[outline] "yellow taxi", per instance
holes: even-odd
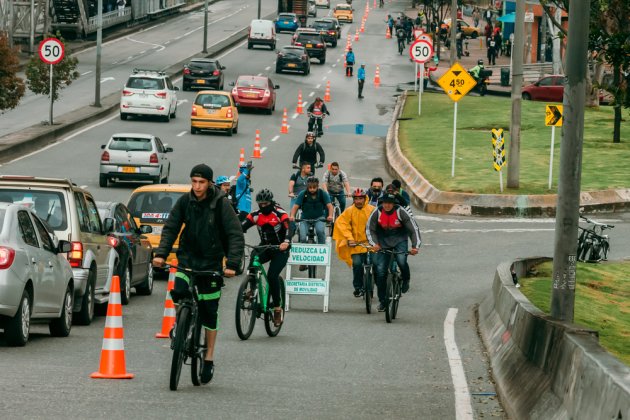
[[[344,22],[353,23],[353,9],[351,5],[347,4],[337,4],[333,11],[333,17],[337,19],[340,22]]]
[[[239,118],[238,111],[231,93],[223,91],[213,91],[205,90],[197,93],[197,95],[192,106],[191,119],[191,134],[195,134],[200,130],[224,130],[229,137],[238,132],[238,126]]]
[[[133,191],[128,201],[127,206],[138,225],[144,224],[152,226],[152,233],[144,234],[149,240],[154,250],[159,246],[162,230],[170,212],[177,200],[184,194],[188,193],[191,189],[190,184],[156,184],[154,185],[146,185],[138,188]],[[172,251],[167,258],[167,263],[171,263],[175,256],[178,246],[178,240],[175,240]]]

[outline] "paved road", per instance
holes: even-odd
[[[234,329],[234,308],[238,280],[229,282],[221,302],[221,330],[216,357],[217,370],[212,385],[200,388],[190,386],[186,369],[176,394],[167,389],[171,353],[166,342],[152,338],[160,327],[166,282],[158,282],[152,297],[133,296],[131,303],[123,309],[128,370],[137,375],[132,381],[97,381],[88,377],[98,366],[104,320],[101,316],[90,327],[74,327],[68,339],[50,338],[45,326],[34,326],[32,339],[25,348],[7,348],[0,335],[0,386],[3,390],[0,405],[4,418],[66,418],[133,416],[138,418],[197,417],[202,409],[212,413],[213,418],[375,418],[434,419],[455,418],[457,409],[451,365],[458,359],[446,355],[445,318],[456,310],[454,336],[471,398],[474,417],[504,417],[496,397],[480,394],[496,392],[489,376],[485,353],[476,332],[474,308],[490,291],[495,268],[501,261],[533,255],[552,255],[553,220],[515,220],[428,216],[416,211],[425,241],[420,256],[410,258],[413,280],[410,292],[403,297],[397,321],[386,325],[382,312],[366,315],[361,301],[352,296],[350,269],[334,259],[329,313],[323,314],[321,297],[295,297],[279,337],[269,339],[259,321],[251,339],[241,343]],[[0,167],[2,173],[71,177],[77,184],[87,186],[99,200],[126,201],[136,184],[116,185],[105,190],[98,187],[99,146],[118,130],[157,133],[173,147],[171,182],[186,182],[191,165],[208,161],[218,174],[234,174],[241,146],[251,153],[256,128],[262,131],[263,158],[255,162],[254,189],[270,186],[283,206],[287,204],[286,190],[292,152],[302,140],[306,125],[305,116],[290,118],[290,134],[279,136],[281,111],[269,116],[256,113],[243,113],[238,135],[190,135],[188,117],[194,92],[179,92],[180,106],[178,117],[169,124],[146,120],[120,121],[117,114],[74,134],[55,146]],[[313,63],[311,76],[270,75],[280,86],[277,109],[294,110],[299,88],[307,101],[323,93],[326,81],[332,83],[331,117],[322,143],[330,160],[338,160],[351,177],[352,186],[366,186],[373,176],[389,177],[383,166],[383,138],[378,135],[355,136],[348,131],[355,123],[369,124],[369,131],[377,132],[389,124],[396,93],[392,82],[412,70],[410,64],[397,56],[394,43],[384,39],[381,29],[386,12],[377,10],[370,13],[366,33],[354,47],[359,61],[367,61],[370,83],[375,65],[380,62],[383,85],[379,90],[367,86],[364,101],[356,101],[355,81],[344,78],[341,62],[342,46],[330,50],[326,66]],[[242,43],[222,58],[229,81],[241,74],[271,73],[275,54],[264,50],[248,51]],[[611,259],[627,256],[630,245],[630,216],[616,215],[610,218],[619,226],[615,229]],[[251,244],[258,239],[253,231],[246,237]],[[280,39],[288,43],[289,35],[282,34]]]

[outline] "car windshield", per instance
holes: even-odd
[[[63,231],[67,229],[67,217],[65,200],[62,192],[50,191],[40,191],[31,189],[27,190],[19,189],[2,189],[0,192],[0,201],[17,203],[32,209],[40,219],[48,223],[51,229],[57,231]]]
[[[225,107],[230,106],[230,102],[229,98],[225,95],[217,94],[199,94],[195,100],[196,105],[206,106],[210,106],[214,108]]]
[[[152,143],[150,138],[123,137],[113,137],[110,142],[108,147],[110,150],[131,151],[152,151],[153,149]]]
[[[292,20],[296,17],[294,15],[288,14],[279,14],[278,17],[279,20]]]
[[[304,50],[300,48],[283,48],[282,53],[288,55],[295,55],[300,56],[304,54]]]
[[[239,78],[236,85],[238,87],[253,88],[266,89],[267,87],[267,83],[266,79],[258,78]]]
[[[319,29],[332,29],[334,28],[334,24],[332,22],[322,21],[315,21],[313,25],[314,28]]]
[[[301,33],[297,39],[298,42],[318,43],[322,42],[319,34],[313,34]]]
[[[351,10],[351,6],[350,5],[346,5],[340,4],[341,5],[337,5],[336,10],[340,10],[349,11]]]
[[[6,211],[5,209],[0,209],[0,234],[1,234],[3,230],[4,222]]]
[[[159,79],[146,77],[130,77],[127,82],[126,87],[136,89],[157,90],[164,89],[165,87],[163,79]]]
[[[208,71],[213,71],[217,69],[216,62],[195,61],[191,61],[187,66],[191,69],[198,69]]]
[[[147,191],[134,194],[127,205],[133,217],[140,219],[140,223],[165,223],[175,203],[186,192],[160,191]]]

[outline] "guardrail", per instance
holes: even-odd
[[[125,22],[130,21],[132,16],[130,7],[126,7],[123,11],[116,10],[111,12],[103,13],[102,16],[102,25],[103,29]],[[98,16],[93,16],[88,19],[88,24],[86,29],[86,33],[91,33],[97,31],[98,20]]]

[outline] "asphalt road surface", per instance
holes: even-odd
[[[123,381],[89,379],[90,374],[98,369],[105,317],[98,317],[90,327],[74,327],[69,338],[50,338],[46,326],[34,325],[30,342],[23,348],[8,348],[0,335],[0,408],[3,418],[197,418],[205,414],[211,418],[265,418],[322,419],[345,418],[431,419],[504,418],[489,372],[484,350],[476,331],[475,308],[490,292],[496,265],[513,258],[553,254],[554,220],[471,218],[427,215],[415,210],[424,240],[420,255],[409,258],[412,272],[411,289],[400,302],[399,318],[387,325],[383,313],[365,314],[363,300],[352,297],[351,270],[334,257],[329,313],[322,313],[322,297],[294,296],[279,337],[268,338],[259,320],[249,341],[240,341],[234,328],[234,311],[239,278],[227,281],[220,307],[221,326],[215,358],[216,372],[211,385],[193,388],[185,365],[177,393],[167,389],[171,356],[168,340],[154,339],[161,326],[166,283],[158,280],[152,296],[136,296],[123,308],[127,368],[136,378]],[[53,146],[1,166],[0,173],[70,178],[91,190],[97,199],[126,202],[136,183],[123,183],[104,189],[98,187],[99,150],[113,132],[153,132],[174,148],[170,182],[186,184],[191,166],[204,161],[212,166],[216,175],[235,175],[241,146],[251,155],[256,128],[261,130],[263,158],[254,162],[253,188],[270,187],[281,205],[288,205],[287,188],[292,153],[303,140],[307,121],[304,115],[293,117],[299,89],[309,104],[315,96],[323,96],[326,82],[331,81],[331,117],[326,120],[326,133],[321,141],[329,162],[336,160],[350,176],[352,186],[366,187],[374,175],[390,179],[383,166],[383,131],[389,125],[396,97],[395,84],[413,71],[412,64],[397,54],[395,41],[385,39],[382,30],[387,9],[371,11],[365,33],[354,46],[358,62],[367,62],[368,79],[363,102],[356,99],[356,81],[344,78],[341,57],[349,25],[344,26],[342,41],[336,49],[329,49],[326,65],[313,64],[310,76],[273,74],[275,54],[265,49],[248,50],[243,43],[221,56],[228,82],[241,74],[269,74],[280,87],[276,111],[272,116],[243,111],[238,134],[231,138],[221,134],[190,135],[189,115],[195,92],[178,92],[180,104],[177,118],[169,123],[135,119],[122,122],[116,114],[73,134]],[[611,259],[628,257],[630,225],[628,214],[601,217],[614,224]],[[289,109],[289,135],[279,135],[283,108]],[[375,65],[380,64],[382,85],[378,90],[372,87]],[[354,135],[354,124],[366,124],[366,135]],[[247,243],[258,243],[257,234],[252,230],[247,236]],[[278,46],[288,43],[290,35],[282,33]],[[364,7],[355,6],[358,22]],[[139,64],[130,59],[126,71]],[[161,30],[172,31],[168,23]]]

